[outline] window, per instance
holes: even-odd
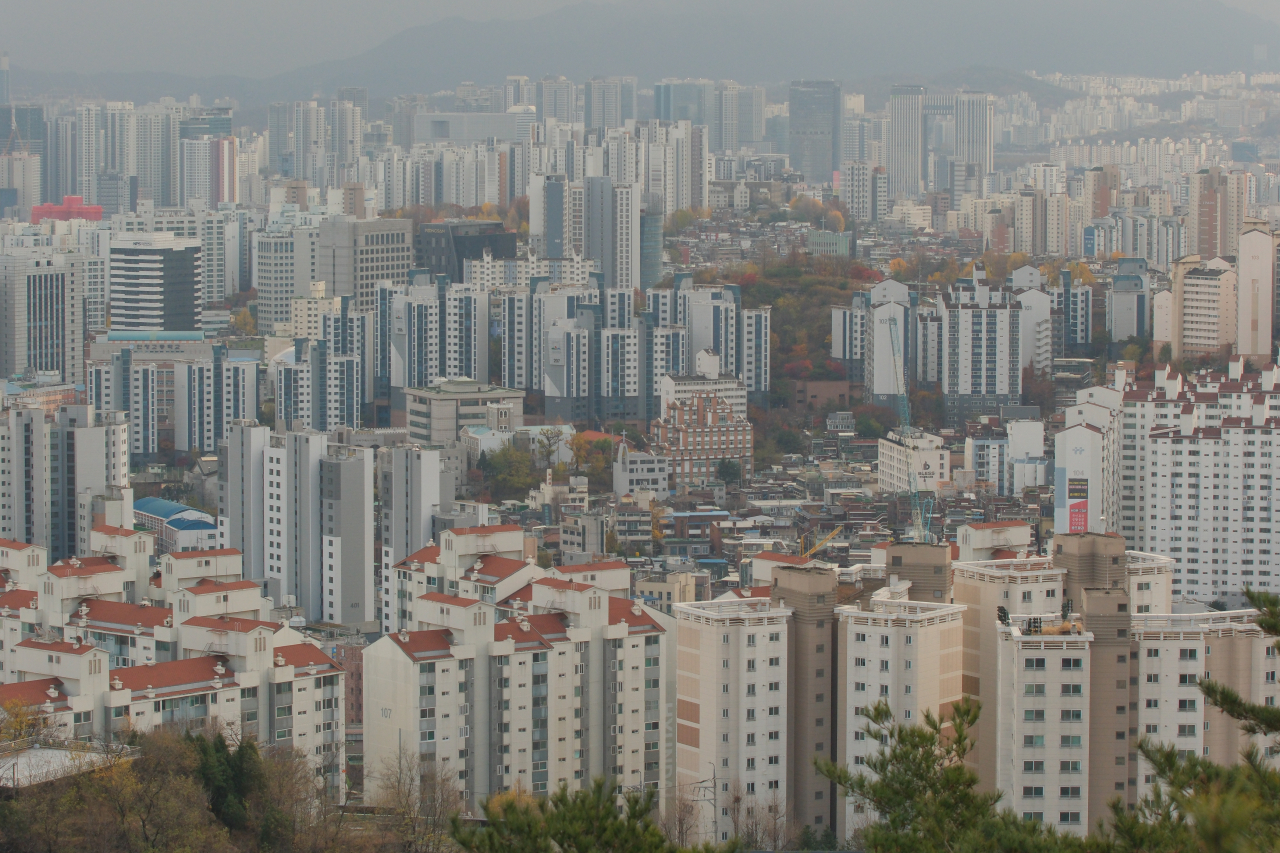
[[[1178,710],[1181,712],[1192,712],[1197,710],[1197,701],[1194,699],[1180,699],[1178,702]]]
[[[1060,797],[1066,799],[1079,799],[1081,796],[1081,788],[1078,786],[1064,786],[1060,788]]]
[[[1082,710],[1078,709],[1065,709],[1060,712],[1060,722],[1082,722]]]
[[[1062,824],[1079,824],[1081,821],[1081,813],[1073,811],[1071,812],[1060,812],[1059,823]]]
[[[1193,648],[1185,648],[1179,650],[1179,661],[1194,661],[1198,659],[1198,650]]]
[[[1082,761],[1060,761],[1060,773],[1065,774],[1078,774],[1082,772]]]
[[[1061,684],[1061,696],[1082,696],[1082,684]]]
[[[1045,713],[1043,709],[1033,710],[1029,709],[1024,711],[1024,721],[1029,722],[1045,722]]]
[[[1042,683],[1026,683],[1024,686],[1024,695],[1031,696],[1045,696],[1045,685]]]
[[[1083,667],[1083,662],[1081,658],[1062,658],[1061,667],[1064,670],[1081,670]]]
[[[1044,735],[1024,735],[1023,743],[1024,747],[1044,747]]]
[[[1079,748],[1082,744],[1082,737],[1079,735],[1062,735],[1060,738],[1060,746],[1064,748]]]
[[[1032,761],[1023,761],[1023,773],[1044,773],[1044,760],[1036,760]]]
[[[1022,796],[1025,798],[1044,798],[1044,791],[1043,787],[1037,786],[1024,786],[1022,790]]]

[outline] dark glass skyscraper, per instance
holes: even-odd
[[[833,173],[840,168],[842,115],[843,111],[841,83],[833,80],[805,81],[791,82],[789,100],[789,126],[790,156],[792,168],[803,173],[808,182],[823,183],[831,181]]]

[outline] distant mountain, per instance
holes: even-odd
[[[647,4],[580,3],[528,19],[479,22],[455,18],[403,31],[370,51],[263,79],[241,77],[193,78],[162,74],[42,74],[15,69],[15,89],[145,100],[163,95],[237,98],[247,109],[272,101],[332,93],[339,85],[366,85],[374,97],[450,89],[459,81],[496,82],[508,74],[563,74],[578,81],[597,74],[635,74],[646,83],[669,76],[735,79],[743,83],[774,83],[806,77],[865,80],[885,91],[878,97],[869,91],[869,107],[882,100],[891,81],[936,79],[949,69],[966,68],[974,78],[965,82],[963,72],[946,74],[944,79],[991,89],[983,80],[1027,80],[1004,72],[1024,70],[1179,76],[1185,73],[1241,70],[1250,64],[1254,44],[1280,43],[1280,25],[1211,0],[870,0],[660,0]]]

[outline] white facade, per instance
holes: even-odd
[[[879,491],[897,493],[915,489],[925,491],[934,490],[939,482],[950,482],[950,451],[943,445],[941,437],[919,432],[905,438],[896,431],[891,431],[888,436],[879,440]]]
[[[1235,335],[1236,353],[1253,359],[1259,367],[1272,359],[1272,322],[1274,315],[1275,297],[1277,240],[1274,234],[1253,228],[1239,236],[1239,256],[1237,260],[1237,327]]]

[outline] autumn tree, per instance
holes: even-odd
[[[250,337],[258,335],[256,320],[251,313],[249,309],[246,307],[239,310],[231,320],[229,325],[232,330],[242,335]]]
[[[381,788],[381,796],[391,814],[391,830],[395,847],[402,853],[438,853],[453,847],[450,837],[451,820],[458,811],[461,803],[455,775],[443,761],[435,760],[421,761],[415,750],[401,749],[397,754],[384,760]]]

